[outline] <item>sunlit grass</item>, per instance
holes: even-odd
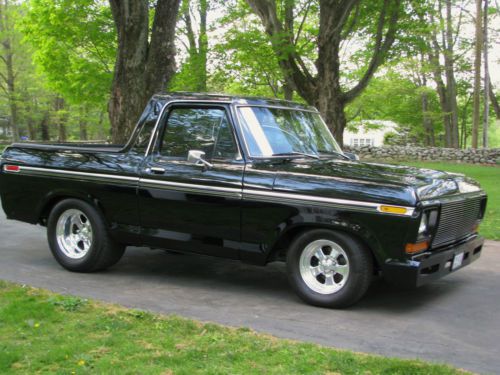
[[[245,328],[236,329],[170,316],[164,316],[68,296],[63,296],[28,287],[24,287],[0,281],[0,374],[17,373],[29,374],[40,373],[79,374],[87,373],[104,374],[458,374],[463,372],[447,366],[430,364],[421,361],[396,359],[337,350],[312,344],[295,342],[257,333]]]

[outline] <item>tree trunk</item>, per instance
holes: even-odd
[[[445,132],[444,147],[451,147],[452,143],[451,130],[451,119],[449,115],[450,112],[448,107],[449,103],[447,99],[447,91],[446,86],[442,78],[441,66],[439,62],[439,58],[435,51],[429,53],[429,60],[432,70],[433,78],[435,82],[440,104],[442,115],[443,113],[443,124]]]
[[[88,141],[87,126],[87,116],[88,112],[87,107],[84,105],[80,107],[79,126],[80,140],[84,141]]]
[[[14,71],[14,67],[12,45],[10,37],[10,29],[12,26],[9,22],[8,10],[9,6],[9,0],[4,0],[3,6],[0,10],[1,21],[0,22],[0,31],[6,35],[2,42],[3,52],[2,59],[6,68],[6,76],[4,76],[5,80],[6,91],[10,113],[9,125],[12,131],[14,141],[20,140],[20,134],[18,120],[18,109],[15,86],[16,75]]]
[[[118,46],[111,97],[109,104],[109,115],[112,128],[112,140],[116,143],[124,144],[132,131],[150,96],[156,92],[164,90],[175,70],[175,27],[180,0],[158,0],[155,11],[151,34],[149,32],[149,0],[109,0],[117,32]]]
[[[36,138],[36,133],[35,124],[32,118],[31,118],[27,120],[29,138],[31,140],[35,140]]]
[[[500,106],[493,89],[491,82],[491,78],[489,78],[489,96],[491,103],[497,119],[500,120]],[[489,77],[489,73],[488,76]]]
[[[475,72],[474,81],[474,90],[473,113],[472,140],[472,148],[477,149],[478,145],[480,118],[481,75],[481,65],[482,33],[482,0],[476,0],[476,11],[475,34],[475,57],[474,68]]]
[[[435,147],[435,140],[434,131],[433,127],[432,120],[429,115],[428,96],[427,92],[423,91],[421,95],[422,110],[423,116],[423,126],[425,133],[425,146]]]
[[[42,141],[50,141],[49,127],[48,122],[49,124],[49,113],[47,110],[44,115],[40,124],[41,137]]]
[[[58,135],[58,142],[67,142],[67,137],[66,124],[68,116],[65,112],[65,103],[64,99],[60,97],[56,97],[54,104],[54,108],[56,112],[57,119]]]
[[[317,83],[317,93],[314,105],[318,108],[324,120],[333,134],[340,146],[343,147],[343,132],[347,122],[345,114],[345,103],[342,90],[340,83],[340,63],[339,59],[340,43],[340,34],[332,36],[325,32],[319,34],[318,45],[318,57],[316,64],[318,75],[323,78]],[[328,12],[323,12],[322,17],[320,14],[320,27],[323,26],[323,29],[327,29],[335,22],[332,18],[333,15]]]
[[[489,80],[488,57],[488,0],[484,0],[483,25],[484,59],[484,104],[483,127],[483,148],[488,148],[489,146],[488,134],[489,118],[489,102],[490,104],[489,95],[490,91],[489,90],[490,83]]]
[[[104,122],[104,115],[105,115],[104,111],[100,111],[99,114],[98,128],[97,139],[100,140],[106,140],[109,138],[105,135]]]
[[[343,136],[345,128],[347,123],[345,113],[345,103],[336,97],[330,97],[330,100],[326,100],[325,97],[320,97],[321,99],[317,102],[316,106],[320,112],[325,122],[328,126],[338,143],[340,147],[344,147],[343,140]]]
[[[446,0],[446,49],[444,55],[446,81],[447,81],[446,87],[447,91],[448,109],[450,118],[449,122],[450,130],[450,146],[457,149],[459,145],[458,128],[458,111],[457,98],[456,81],[454,71],[454,58],[453,35],[452,19],[451,0]]]
[[[207,59],[208,47],[207,24],[207,18],[209,6],[207,0],[198,0],[198,15],[200,22],[198,26],[198,37],[196,37],[192,23],[190,3],[189,0],[185,0],[182,6],[183,18],[186,28],[186,38],[187,36],[189,46],[187,51],[189,56],[188,62],[194,79],[190,89],[199,92],[205,92],[207,89]]]

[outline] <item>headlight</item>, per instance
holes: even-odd
[[[419,237],[424,235],[427,233],[428,229],[428,223],[427,214],[423,213],[422,216],[419,227],[418,231],[418,235]]]

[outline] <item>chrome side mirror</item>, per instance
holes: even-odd
[[[205,160],[204,159],[205,155],[205,151],[195,150],[189,150],[188,154],[187,159],[188,162],[196,165],[203,165],[209,168],[213,167],[213,165]]]

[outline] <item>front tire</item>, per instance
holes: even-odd
[[[126,247],[117,243],[111,239],[107,231],[107,226],[100,213],[88,203],[75,199],[67,199],[58,203],[52,210],[49,216],[47,228],[48,241],[52,254],[59,264],[68,270],[76,272],[92,272],[106,269],[119,261]]]
[[[336,308],[343,308],[351,305],[358,301],[366,292],[371,282],[373,274],[373,259],[369,250],[358,240],[344,233],[320,229],[305,232],[297,237],[292,243],[287,255],[287,267],[289,282],[299,297],[308,303],[318,306]]]

